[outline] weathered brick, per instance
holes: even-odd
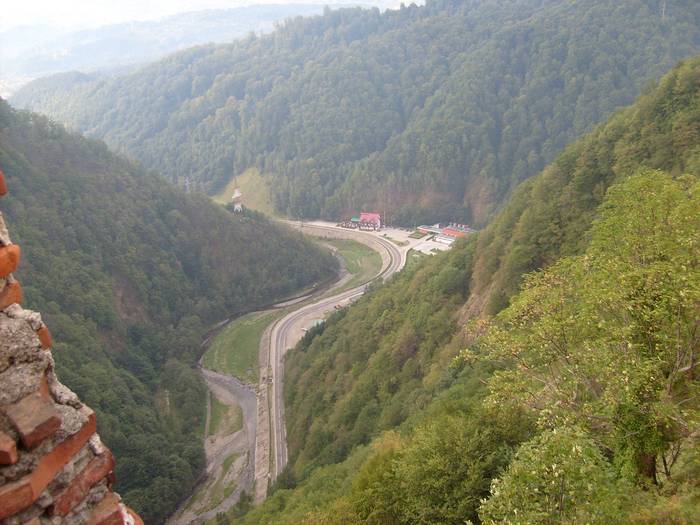
[[[108,493],[105,497],[95,508],[88,521],[88,525],[124,525],[124,519],[120,505],[120,499],[115,493]]]
[[[36,392],[23,398],[15,404],[4,407],[4,411],[19,434],[23,445],[29,449],[34,448],[60,428],[61,420],[58,412],[51,401],[46,399],[45,395],[41,392]]]
[[[15,319],[23,320],[29,324],[34,331],[37,331],[43,324],[40,313],[25,309],[18,304],[13,304],[4,311],[8,317]]]
[[[34,338],[34,333],[30,326],[26,323],[9,317],[0,312],[0,374],[19,363],[26,363],[40,358],[37,351],[39,347],[38,343]],[[8,400],[9,395],[1,396],[5,400],[0,400],[0,405],[16,400],[17,399]],[[1,378],[0,383],[4,390],[9,388]]]
[[[16,444],[14,440],[10,436],[3,432],[0,432],[0,465],[8,465],[15,464],[18,458]]]
[[[54,495],[54,503],[50,509],[50,514],[53,515],[65,516],[77,505],[83,500],[93,486],[108,475],[114,468],[114,460],[112,454],[108,451],[102,455],[95,457],[65,488],[58,493]]]
[[[16,482],[3,486],[0,490],[0,520],[13,515],[27,508],[39,498],[41,494],[60,471],[79,451],[96,431],[95,413],[90,411],[87,421],[79,431],[65,439],[39,460],[37,466],[32,472]]]
[[[38,466],[32,474],[32,485],[39,495],[46,488],[56,475],[72,458],[85,444],[96,430],[95,414],[91,410],[87,421],[79,431],[69,437],[59,444],[39,461]]]
[[[5,277],[16,270],[20,260],[21,251],[19,246],[15,244],[7,246],[0,246],[0,277],[4,278]]]
[[[140,516],[134,511],[130,508],[127,507],[127,511],[128,513],[134,521],[134,525],[144,525],[144,523]]]
[[[16,303],[21,303],[23,299],[22,289],[18,282],[14,281],[15,282],[7,282],[4,288],[0,292],[0,310],[3,310],[9,306]]]
[[[8,191],[6,183],[5,178],[4,172],[0,169],[0,196],[6,195]]]
[[[46,373],[42,375],[40,382],[39,387],[37,391],[47,402],[52,402],[48,379],[47,375]]]
[[[25,509],[31,505],[37,499],[39,494],[35,494],[28,476],[16,482],[10,483],[5,485],[0,488],[0,520],[13,515],[20,511]]]
[[[42,327],[36,332],[39,338],[42,348],[46,349],[51,348],[52,344],[52,338],[49,330],[46,325],[42,325]]]

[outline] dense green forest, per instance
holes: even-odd
[[[316,15],[322,13],[323,5],[294,3],[285,5],[248,5],[223,9],[212,9],[193,11],[167,16],[158,20],[137,20],[92,28],[72,29],[51,27],[41,22],[0,30],[0,38],[2,42],[3,88],[15,88],[29,80],[54,73],[74,70],[87,71],[105,70],[112,72],[127,65],[142,64],[194,45],[217,42],[228,42],[252,32],[269,32],[274,29],[276,23],[291,17]]]
[[[231,44],[193,48],[111,81],[73,74],[38,80],[17,93],[12,103],[48,114],[117,148],[180,183],[188,178],[206,192],[215,193],[234,175],[256,166],[264,175],[278,211],[293,216],[321,216],[334,219],[360,207],[377,207],[395,224],[450,219],[482,226],[518,183],[542,170],[568,144],[618,108],[631,103],[648,83],[660,77],[679,60],[700,52],[700,4],[694,0],[598,0],[589,3],[566,0],[429,0],[424,7],[413,5],[392,11],[356,9],[327,10],[323,16],[291,21],[270,35],[245,39]]]
[[[522,185],[488,228],[447,252],[417,263],[307,335],[287,359],[286,399],[290,463],[268,500],[256,510],[236,509],[221,522],[295,524],[535,523],[542,524],[691,524],[700,521],[700,406],[697,374],[700,286],[700,56],[681,63],[638,100],[571,146],[540,174]]]
[[[15,111],[0,100],[0,165],[4,170],[11,193],[1,204],[14,241],[23,247],[23,261],[18,275],[25,291],[27,306],[41,312],[53,332],[58,376],[98,413],[98,430],[117,458],[117,490],[150,523],[160,522],[188,492],[203,466],[204,456],[201,442],[206,390],[195,368],[205,328],[226,317],[265,304],[333,274],[336,260],[296,234],[255,215],[235,215],[210,202],[204,195],[188,195],[156,176],[109,152],[105,143],[84,139],[39,115]]]

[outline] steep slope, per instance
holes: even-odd
[[[56,524],[85,523],[112,523],[116,525],[144,525],[140,517],[121,503],[119,495],[111,491],[114,480],[114,457],[96,433],[95,413],[57,378],[54,368],[51,333],[39,313],[22,308],[22,288],[14,274],[21,261],[21,247],[13,242],[0,213],[0,382],[2,389],[0,393],[0,519],[4,522],[28,525],[39,523],[42,518]],[[0,197],[6,195],[7,189],[4,173],[0,169]]]
[[[26,87],[13,98],[13,103],[45,113],[109,143],[181,183],[189,177],[213,193],[235,175],[252,166],[259,167],[268,182],[277,210],[295,216],[323,216],[331,218],[367,205],[387,212],[391,221],[405,223],[450,218],[482,225],[517,183],[541,170],[564,146],[620,106],[631,103],[648,81],[656,79],[680,59],[700,51],[700,4],[689,0],[600,0],[574,3],[567,0],[432,0],[423,7],[413,6],[380,14],[378,10],[339,10],[314,18],[293,21],[267,37],[189,50],[120,78],[106,81],[83,78],[57,86],[51,78]]]
[[[668,341],[676,331],[692,343],[698,300],[697,179],[700,175],[700,56],[680,64],[639,100],[572,146],[538,176],[521,185],[510,202],[478,239],[454,247],[452,251],[418,264],[309,335],[287,358],[287,414],[291,469],[280,480],[278,490],[263,507],[248,514],[242,523],[463,523],[466,517],[478,523],[480,500],[489,495],[489,485],[511,460],[519,443],[538,433],[532,416],[521,406],[508,407],[503,399],[523,397],[529,390],[503,376],[499,383],[490,383],[491,371],[508,363],[508,352],[523,342],[514,335],[505,346],[490,339],[474,344],[487,327],[481,322],[462,328],[465,311],[472,320],[483,313],[489,294],[498,293],[490,308],[497,312],[516,292],[525,272],[550,265],[565,256],[584,253],[611,263],[617,253],[629,266],[620,266],[620,276],[629,274],[628,289],[612,306],[617,313],[644,308],[653,296],[660,298],[651,327],[669,331],[655,334],[653,341]],[[664,482],[666,493],[638,493],[623,480],[628,474],[635,484],[634,449],[619,447],[634,440],[623,432],[614,446],[609,435],[594,425],[582,435],[565,428],[563,442],[541,435],[540,447],[582,446],[597,476],[617,497],[627,492],[650,509],[626,507],[615,520],[634,515],[635,523],[655,523],[655,511],[691,523],[697,485],[690,482],[696,474],[697,458],[683,456],[676,483],[662,471],[657,482]],[[693,449],[697,384],[679,373],[679,395],[688,394],[687,428],[661,433],[661,428],[670,428],[668,419],[644,437],[656,453]],[[533,312],[556,312],[555,302],[538,306],[538,296],[557,302],[547,281],[537,295],[521,296],[497,324],[515,326]],[[572,336],[586,333],[582,325],[605,327],[587,317],[622,286],[611,279],[614,267],[597,280],[602,296],[580,301],[582,326],[571,327]],[[496,500],[484,516],[499,516],[525,490],[521,484],[538,446],[533,454],[524,452],[510,480],[512,501]],[[636,406],[664,412],[639,393],[630,408],[608,418],[636,423]],[[672,291],[634,289],[635,283],[644,282],[651,268],[658,281],[674,287]],[[624,320],[619,332],[613,331],[615,315],[607,313],[613,349],[620,349],[619,336],[635,324]],[[621,374],[605,372],[603,359],[587,372],[612,385]],[[662,369],[683,368],[692,351],[674,365],[663,355],[647,357]],[[606,523],[607,511],[631,503],[610,497],[604,515],[580,521]],[[467,345],[478,355],[491,346],[486,360],[455,359]],[[607,458],[618,456],[615,468],[601,460],[589,440],[602,444]],[[502,394],[493,403],[483,404],[487,383]],[[505,264],[522,253],[533,254],[521,267]],[[581,335],[584,356],[594,351],[596,342]],[[651,365],[635,361],[649,388],[657,382],[644,375]],[[607,478],[616,469],[622,485],[608,486]],[[510,288],[496,278],[497,272],[509,272]],[[618,184],[606,207],[600,207],[612,184]],[[669,315],[679,300],[685,309],[676,317]],[[595,217],[605,217],[608,223],[599,224],[590,234]],[[674,262],[657,270],[650,260]],[[661,167],[679,179],[651,171]],[[624,252],[624,245],[638,251],[638,257]],[[481,272],[490,268],[491,283]],[[580,297],[591,291],[581,284]],[[568,310],[564,320],[578,318]],[[378,436],[396,428],[401,433]]]
[[[641,167],[661,169],[676,175],[682,173],[697,174],[700,170],[700,137],[699,58],[695,57],[683,63],[662,79],[655,88],[639,98],[633,107],[621,111],[593,132],[570,146],[539,176],[521,185],[515,192],[505,210],[480,234],[471,282],[473,293],[468,306],[469,311],[478,312],[485,308],[492,314],[500,310],[519,287],[523,274],[550,264],[562,256],[580,252],[589,242],[586,234],[609,185],[632,174]]]
[[[204,329],[222,318],[266,303],[329,276],[335,267],[334,259],[293,233],[255,216],[234,216],[201,195],[187,195],[108,151],[106,145],[68,133],[39,115],[17,112],[0,102],[0,160],[14,195],[2,208],[6,218],[26,256],[18,277],[26,282],[26,305],[41,307],[54,332],[57,368],[63,380],[97,411],[101,435],[120,460],[117,467],[118,489],[148,522],[158,522],[187,491],[199,473],[204,458],[199,435],[202,427],[205,389],[194,367]]]

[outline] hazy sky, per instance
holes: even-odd
[[[6,0],[5,5],[0,13],[0,27],[7,28],[19,25],[33,24],[47,24],[64,27],[77,27],[96,26],[132,20],[142,20],[153,19],[182,12],[213,8],[223,8],[259,4],[312,3],[337,3],[332,0],[159,0]],[[387,4],[383,1],[361,0],[357,3],[372,4]],[[348,4],[350,0],[339,0]]]

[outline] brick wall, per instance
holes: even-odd
[[[57,525],[61,524],[96,525],[142,525],[141,518],[121,503],[119,495],[112,491],[114,458],[96,433],[95,413],[70,390],[59,382],[54,371],[50,332],[38,313],[21,308],[22,292],[20,284],[12,274],[20,263],[21,253],[20,247],[12,243],[0,212],[0,525]],[[0,169],[0,197],[8,193],[4,173]]]

